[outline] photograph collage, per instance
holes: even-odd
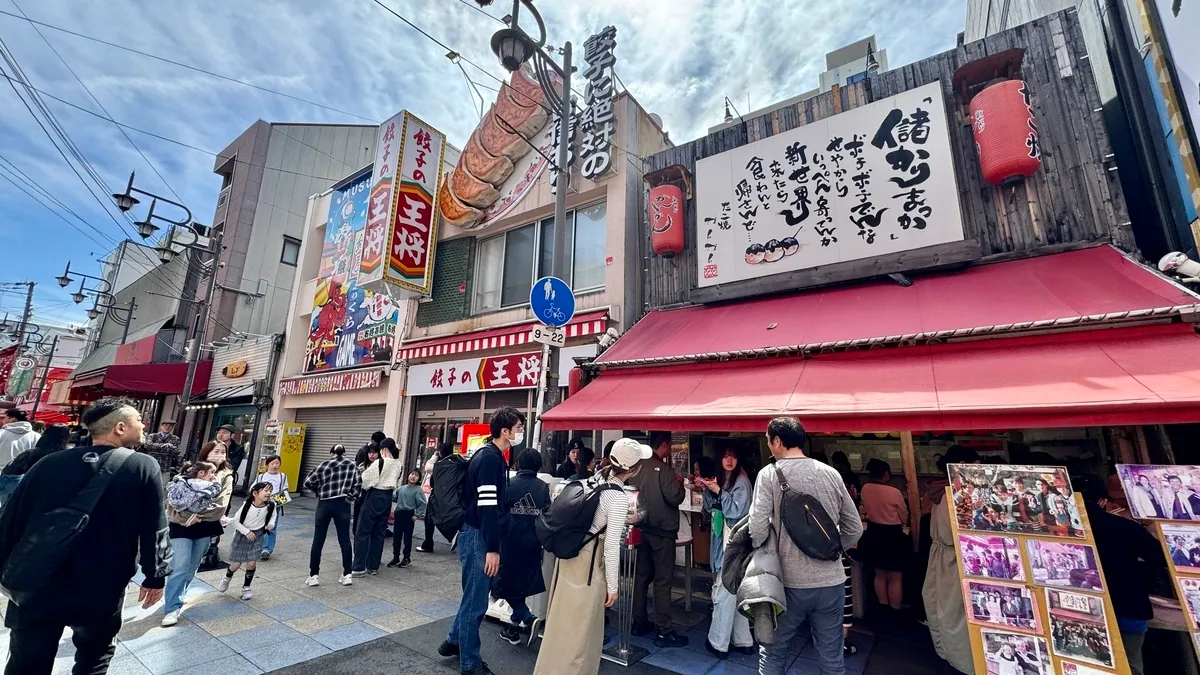
[[[948,470],[958,533],[958,549],[968,623],[978,626],[988,675],[1111,675],[1118,667],[1104,597],[1106,589],[1097,553],[1089,538],[1068,475],[1061,467],[982,465],[949,465]],[[1200,566],[1200,531],[1190,538]],[[1195,590],[1197,606],[1200,610],[1200,583]]]

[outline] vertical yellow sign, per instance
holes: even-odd
[[[299,491],[300,485],[300,478],[299,474],[307,425],[303,423],[284,423],[282,426],[283,430],[282,441],[280,445],[281,471],[287,476],[289,485],[293,491]]]

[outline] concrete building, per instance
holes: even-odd
[[[826,70],[820,74],[818,87],[759,109],[748,112],[742,119],[751,119],[805,101],[830,90],[835,86],[843,87],[871,76],[888,70],[888,61],[886,49],[880,50],[877,45],[875,34],[830,52],[826,53]],[[735,119],[727,107],[726,117],[722,123],[709,128],[708,133],[714,133],[741,123],[741,120]]]

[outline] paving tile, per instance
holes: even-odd
[[[191,621],[198,624],[218,619],[255,611],[253,608],[231,597],[227,597],[220,600],[193,607],[189,607],[184,610],[184,614]]]
[[[249,606],[262,611],[290,603],[307,600],[306,597],[285,588],[280,585],[265,581],[261,582],[256,580],[254,587],[254,597],[248,601],[243,602]]]
[[[209,662],[197,664],[180,670],[170,671],[168,675],[257,675],[263,672],[262,670],[241,656],[235,655]]]
[[[645,658],[644,663],[666,669],[682,675],[702,675],[718,663],[717,659],[706,653],[701,654],[688,649],[674,648],[670,649],[661,649]]]
[[[264,626],[252,628],[229,634],[221,637],[221,641],[237,652],[243,654],[249,651],[300,637],[303,635],[282,623],[273,623]]]
[[[203,641],[212,637],[197,625],[181,623],[176,626],[168,628],[159,627],[158,622],[162,620],[160,615],[155,618],[153,626],[148,628],[127,623],[119,634],[120,643],[137,656],[164,649],[176,649]]]
[[[108,675],[156,675],[136,658],[131,656],[119,660],[115,659],[109,664]],[[64,675],[70,673],[70,666],[63,671]],[[58,675],[57,662],[54,675]]]
[[[393,613],[366,619],[367,623],[390,633],[394,633],[435,621],[432,617],[406,609]]]
[[[137,654],[138,660],[155,675],[160,675],[231,656],[235,654],[228,646],[215,638],[210,636],[201,640],[154,650],[150,652]]]
[[[329,610],[324,604],[311,600],[300,600],[286,604],[277,606],[263,611],[264,614],[278,621],[287,621],[317,614]]]
[[[749,666],[732,663],[727,660],[718,662],[706,675],[757,675],[758,671],[757,666]]]
[[[244,630],[251,629],[270,624],[278,623],[275,620],[258,611],[253,611],[203,622],[198,622],[199,626],[215,637],[221,637]]]
[[[444,600],[440,600],[435,602],[413,607],[415,611],[437,619],[441,619],[453,616],[457,613],[459,605],[458,601]]]
[[[388,635],[386,631],[359,621],[314,634],[312,638],[334,651],[356,645]]]
[[[338,610],[353,617],[360,620],[368,619],[400,611],[402,608],[392,603],[379,600],[374,600],[363,603],[342,607]]]
[[[381,589],[378,593],[379,598],[393,603],[407,609],[415,609],[416,607],[444,600],[445,598],[415,590],[402,585],[397,585],[393,587]]]
[[[264,671],[270,671],[296,664],[330,653],[330,649],[310,638],[302,636],[297,638],[273,644],[246,652],[242,655],[249,661]]]
[[[306,635],[311,635],[354,622],[353,618],[335,610],[329,610],[324,612],[283,622],[286,625]]]
[[[821,671],[817,663],[814,661],[799,658],[786,670],[786,675],[821,675]]]
[[[307,596],[311,599],[320,602],[330,608],[341,609],[345,607],[363,604],[380,599],[378,593],[365,591],[357,579],[355,585],[351,587],[334,586],[321,593]]]
[[[256,572],[256,579],[262,579],[268,581],[276,581],[288,579],[301,578],[305,579],[309,576],[308,571],[307,563],[303,566],[287,564],[281,561],[276,565],[271,563],[277,562],[273,560],[265,563],[260,563]]]

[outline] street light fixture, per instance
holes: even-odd
[[[100,314],[99,310],[95,307],[88,309],[87,314],[89,319],[93,320],[97,319]]]
[[[150,237],[160,228],[152,222],[155,217],[154,211],[158,200],[154,199],[151,203],[146,217],[142,220],[133,222],[138,227],[138,232],[142,239],[146,239]]]
[[[500,60],[502,66],[510,72],[516,72],[535,52],[537,48],[523,31],[516,28],[506,28],[496,31],[491,40],[491,48]]]
[[[134,176],[132,172],[130,178],[126,191],[123,193],[115,193],[112,195],[119,210],[123,212],[128,212],[141,201],[132,196]]]

